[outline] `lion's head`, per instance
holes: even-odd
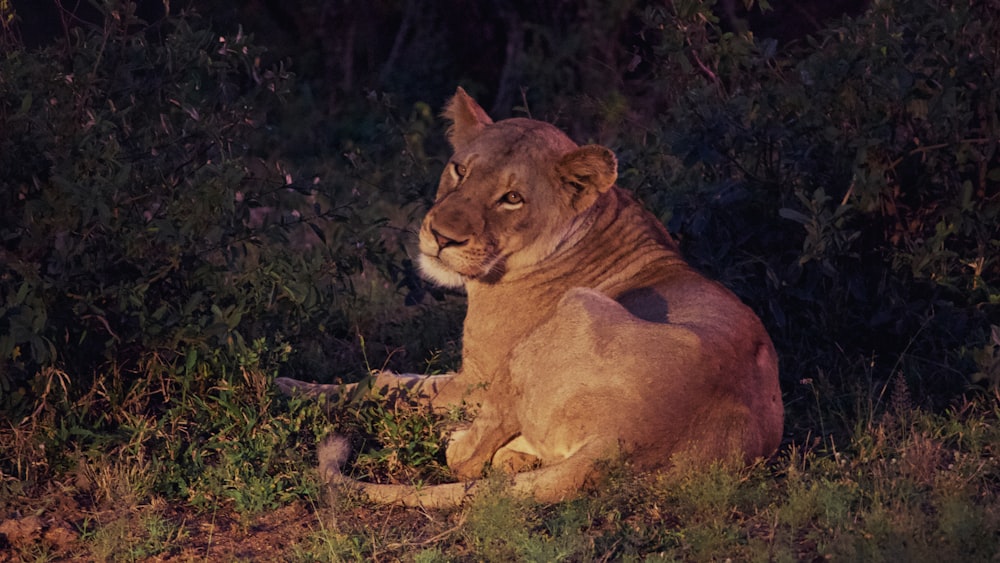
[[[442,174],[434,204],[423,221],[419,240],[421,270],[428,278],[442,285],[460,288],[470,279],[489,283],[537,264],[553,253],[572,233],[595,201],[612,187],[617,177],[617,160],[609,148],[593,145],[580,147],[554,126],[529,119],[510,119],[494,123],[475,101],[460,87],[443,114],[453,123],[448,135],[455,152]]]

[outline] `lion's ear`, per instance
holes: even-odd
[[[609,190],[614,184],[617,178],[617,159],[611,150],[599,145],[587,145],[574,150],[563,156],[557,165],[557,174],[562,185],[568,189],[571,198],[570,203],[575,210],[580,212],[591,206],[599,195]]]
[[[442,115],[452,123],[447,132],[447,136],[453,148],[457,149],[468,142],[482,131],[484,127],[494,122],[483,109],[462,87],[458,87],[456,93],[447,103]]]

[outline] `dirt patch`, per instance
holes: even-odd
[[[153,561],[224,560],[285,560],[292,547],[318,528],[317,516],[307,503],[299,501],[249,519],[233,512],[220,510],[213,513],[195,513],[190,508],[168,505],[162,502],[120,511],[110,510],[87,510],[72,502],[53,502],[49,496],[46,503],[50,508],[32,509],[26,506],[6,513],[0,520],[0,563],[37,559],[50,560],[71,559],[79,561],[96,561],[113,558]]]
[[[216,560],[282,560],[292,547],[316,529],[316,516],[303,502],[298,502],[258,516],[245,525],[235,514],[211,517],[207,515],[188,522],[187,528],[190,534],[186,542],[187,546],[166,556],[156,558],[162,561],[201,559]]]

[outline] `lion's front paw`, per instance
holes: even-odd
[[[452,471],[456,479],[463,481],[468,481],[477,479],[482,477],[485,464],[481,462],[477,463],[470,459],[463,462],[449,463],[449,467]]]
[[[456,477],[462,480],[474,479],[480,477],[486,460],[476,454],[477,444],[474,439],[470,428],[466,426],[452,432],[446,450],[446,459],[448,467],[454,472]]]
[[[534,455],[527,453],[513,450],[505,447],[497,451],[492,460],[492,467],[500,470],[508,474],[513,474],[535,468],[539,466],[539,458]]]

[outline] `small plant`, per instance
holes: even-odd
[[[369,480],[384,482],[440,482],[448,478],[449,472],[444,459],[446,438],[462,414],[447,415],[435,412],[427,405],[408,399],[406,389],[391,391],[391,400],[366,387],[363,382],[354,396],[344,396],[330,408],[334,418],[333,425],[352,437],[358,449],[351,469]]]
[[[507,478],[500,474],[495,474],[484,483],[483,491],[479,493],[465,513],[462,528],[462,535],[471,546],[476,558],[492,561],[508,560],[531,561],[574,561],[591,554],[581,530],[585,525],[580,514],[560,510],[545,519],[542,513],[529,501],[512,497],[506,494]]]
[[[985,384],[992,388],[996,388],[1000,387],[1000,326],[993,324],[990,328],[990,336],[987,342],[980,348],[973,351],[972,355],[978,369],[972,376],[972,380],[977,383]]]
[[[444,453],[448,422],[432,412],[429,407],[403,401],[385,402],[378,401],[378,397],[372,397],[372,401],[379,404],[368,404],[358,410],[362,432],[372,437],[377,449],[367,451],[359,455],[355,468],[373,476],[380,473],[379,468],[387,474],[400,475],[408,481],[420,474],[429,476],[433,480],[449,475],[444,460]]]

